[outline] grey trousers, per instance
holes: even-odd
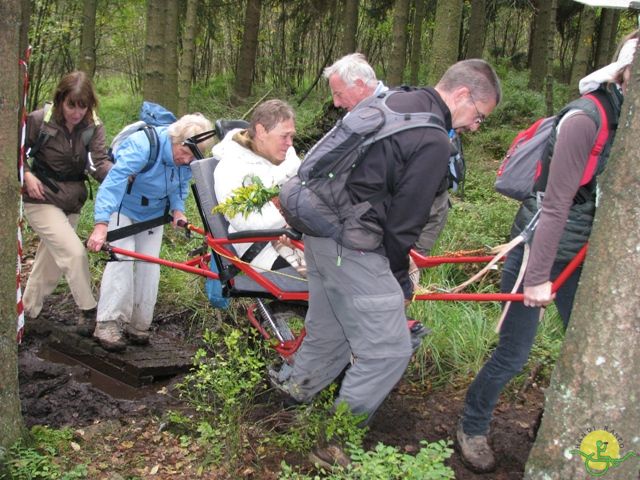
[[[331,239],[305,236],[305,255],[308,269],[309,307],[305,322],[306,335],[296,356],[292,374],[284,387],[299,401],[308,401],[318,392],[330,384],[351,361],[342,383],[336,404],[345,401],[354,414],[366,413],[369,419],[402,376],[412,353],[404,309],[404,298],[400,287],[390,270],[387,258],[374,253],[351,250],[341,246]],[[338,255],[342,259],[338,266]]]
[[[417,252],[425,256],[429,255],[439,236],[446,224],[450,203],[448,191],[447,190],[436,196],[433,201],[428,220],[414,246]]]

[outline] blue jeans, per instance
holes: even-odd
[[[502,390],[511,379],[520,372],[526,363],[535,338],[539,321],[540,308],[527,307],[521,302],[512,302],[501,329],[498,345],[490,358],[481,369],[470,386],[466,395],[462,421],[463,430],[468,435],[484,435],[488,433],[492,414]],[[566,329],[571,313],[581,271],[579,266],[556,293],[555,303]],[[524,247],[520,245],[510,252],[504,264],[501,280],[501,292],[510,292],[517,278],[522,261]],[[551,279],[555,278],[567,264],[555,262],[551,272]],[[522,284],[518,291],[522,292]]]

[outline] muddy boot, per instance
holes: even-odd
[[[94,307],[93,309],[85,310],[81,310],[79,315],[78,315],[76,327],[76,332],[80,335],[84,337],[90,338],[95,330],[96,324],[96,308]]]
[[[477,473],[485,473],[493,471],[496,466],[494,454],[488,442],[488,437],[485,435],[467,435],[463,430],[461,422],[457,428],[456,437],[457,443],[464,464],[471,470]]]
[[[318,446],[312,449],[312,450],[309,454],[309,459],[316,467],[325,469],[325,470],[330,472],[336,468],[334,467],[342,467],[342,469],[346,469],[351,463],[351,459],[339,445],[335,444],[327,444],[329,445]]]
[[[141,330],[130,324],[125,327],[125,334],[129,342],[133,345],[139,345],[141,346],[148,345],[150,340],[150,334],[149,330]]]
[[[126,346],[126,343],[120,328],[116,321],[105,321],[103,322],[97,322],[93,336],[104,349],[108,351],[116,352],[125,350]]]

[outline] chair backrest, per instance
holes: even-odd
[[[194,194],[197,202],[200,209],[202,218],[205,225],[205,229],[217,238],[227,238],[229,223],[222,214],[217,213],[213,213],[213,208],[218,205],[215,193],[214,171],[220,160],[219,158],[214,156],[205,159],[192,161],[190,165],[194,184]]]
[[[223,139],[229,131],[238,128],[246,129],[249,125],[249,122],[242,120],[228,120],[220,119],[215,122],[215,126],[216,134],[219,140]]]

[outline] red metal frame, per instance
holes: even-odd
[[[188,224],[184,228],[204,236],[207,247],[217,254],[228,259],[231,263],[260,285],[276,299],[282,301],[308,301],[308,292],[285,292],[250,265],[241,261],[228,249],[228,245],[236,243],[275,241],[276,237],[243,238],[239,239],[216,238],[199,227]],[[204,254],[184,262],[176,262],[146,255],[113,246],[108,246],[104,248],[111,253],[153,263],[209,278],[219,279],[218,273],[212,272],[209,267],[211,253]],[[523,301],[523,294],[499,293],[418,293],[413,300],[432,301]],[[247,314],[249,321],[270,344],[286,361],[297,351],[305,335],[304,327],[294,340],[281,342],[269,334],[255,315],[255,309],[252,305],[248,310]],[[431,268],[446,264],[473,263],[487,263],[494,257],[490,256],[433,256],[425,257],[412,250],[411,255],[418,268]],[[552,291],[556,293],[558,289],[584,260],[587,249],[586,243],[578,253],[553,282]],[[304,248],[302,242],[292,241],[297,248]]]
[[[276,299],[284,301],[308,301],[308,292],[288,292],[281,289],[249,264],[240,261],[226,246],[234,243],[261,242],[266,242],[277,239],[273,237],[262,237],[247,239],[239,239],[215,238],[198,227],[190,224],[184,228],[206,236],[206,245],[219,255],[225,257],[240,270],[265,289]],[[209,270],[208,264],[211,254],[201,255],[185,262],[176,262],[150,256],[113,246],[108,246],[108,251],[121,255],[153,263],[209,278],[218,279],[218,274]],[[439,301],[523,301],[523,293],[443,293],[425,293],[415,295],[414,300]],[[472,263],[485,263],[491,260],[493,256],[458,256],[454,257],[440,256],[423,256],[412,250],[411,255],[418,268],[431,268],[445,264]],[[552,291],[556,293],[558,289],[583,261],[589,244],[585,244],[572,260],[553,282]],[[299,248],[303,248],[303,244],[297,241],[292,242]]]

